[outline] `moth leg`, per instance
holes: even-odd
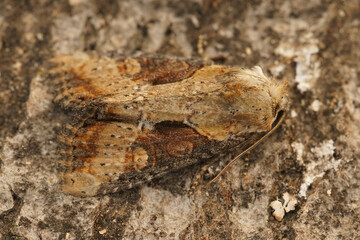
[[[215,157],[213,158],[203,166],[201,168],[197,174],[195,175],[194,179],[191,183],[189,192],[191,196],[192,194],[193,196],[194,192],[202,186],[209,186],[206,184],[206,180],[204,180],[204,177],[211,167],[213,167],[214,163],[218,160],[218,157]],[[214,173],[210,175],[214,175],[216,173]]]

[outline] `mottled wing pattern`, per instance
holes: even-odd
[[[60,93],[55,100],[61,104],[64,108],[84,108],[82,105],[101,101],[101,99],[110,99],[115,96],[122,96],[131,95],[142,90],[142,88],[151,85],[157,85],[180,81],[189,77],[196,71],[208,63],[197,61],[181,61],[177,59],[172,59],[160,57],[146,57],[130,58],[120,57],[116,58],[104,57],[90,56],[84,53],[79,53],[75,55],[66,55],[57,57],[53,60],[58,66],[52,71],[59,74],[58,82],[61,84]],[[115,99],[118,100],[127,100],[125,99]]]
[[[98,110],[104,103],[115,96],[130,95],[145,86],[165,84],[178,81],[189,77],[205,64],[199,63],[188,63],[174,59],[150,58],[105,58],[91,57],[86,54],[79,54],[75,56],[62,56],[54,59],[58,66],[52,72],[58,75],[59,93],[55,99],[63,108],[72,112],[74,117],[72,123],[67,124],[59,138],[62,143],[63,160],[61,166],[61,175],[63,183],[63,190],[71,194],[89,196],[128,188],[174,169],[178,169],[180,165],[176,160],[180,162],[185,158],[189,159],[187,165],[194,163],[197,158],[189,158],[195,148],[198,155],[210,155],[200,152],[207,139],[192,129],[184,125],[170,123],[158,124],[154,131],[142,130],[138,125],[138,119],[132,119],[124,118],[124,122],[118,119],[114,121],[102,117],[101,121],[97,120]],[[171,163],[167,162],[172,158]],[[142,170],[142,174],[137,173]]]
[[[151,180],[164,174],[212,157],[217,154],[228,151],[236,146],[237,151],[242,151],[250,146],[270,130],[276,118],[281,98],[277,97],[285,87],[267,79],[257,68],[253,71],[214,65],[191,60],[181,60],[168,58],[143,56],[133,58],[117,57],[99,57],[82,54],[55,57],[56,68],[52,71],[57,77],[60,91],[54,101],[73,116],[72,122],[67,124],[59,137],[63,154],[61,167],[62,189],[71,194],[83,196],[90,196],[123,190]]]

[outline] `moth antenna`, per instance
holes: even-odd
[[[217,175],[217,176],[212,179],[207,185],[209,185],[212,183],[217,181],[221,175],[223,175],[230,165],[242,157],[247,153],[257,146],[260,143],[267,137],[273,133],[279,126],[280,124],[283,120],[285,116],[285,113],[283,113],[280,118],[279,120],[273,128],[252,145],[245,150],[230,161]]]

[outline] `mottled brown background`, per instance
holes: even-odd
[[[179,0],[173,1],[145,0],[141,1],[33,0],[22,1],[0,0],[0,239],[310,239],[360,239],[360,164],[360,81],[360,5],[359,0],[339,1],[263,1]],[[200,165],[167,176],[142,187],[116,194],[92,198],[76,198],[60,192],[56,171],[57,151],[56,133],[65,119],[65,115],[53,105],[54,84],[47,74],[50,58],[56,54],[93,50],[100,52],[115,51],[128,54],[136,51],[151,52],[212,60],[217,63],[250,67],[258,64],[269,74],[287,81],[292,108],[278,131],[243,159],[234,164],[221,181],[210,187],[200,186],[193,195],[189,195],[189,186]],[[296,196],[299,202],[295,210],[287,213],[280,223],[273,218],[270,203],[286,192]],[[223,167],[223,156],[215,167]]]

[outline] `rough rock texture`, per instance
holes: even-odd
[[[338,1],[228,1],[214,0],[172,1],[150,0],[137,1],[35,0],[22,1],[0,0],[0,235],[1,239],[242,239],[360,239],[360,80],[360,0]],[[88,198],[73,197],[60,191],[56,167],[58,159],[56,133],[67,116],[53,105],[54,85],[47,72],[51,65],[48,59],[57,54],[93,50],[100,52],[113,51],[130,54],[135,51],[154,52],[170,55],[201,58],[224,64],[248,67],[258,64],[280,80],[288,81],[289,96],[292,101],[291,111],[278,131],[230,169],[217,184],[206,187],[209,173],[191,195],[189,187],[202,166],[194,166],[167,176],[142,187],[110,195]],[[281,222],[274,218],[270,204],[278,198],[281,203],[285,192],[298,199],[294,210],[286,212]],[[221,168],[229,156],[220,157],[214,168]]]

